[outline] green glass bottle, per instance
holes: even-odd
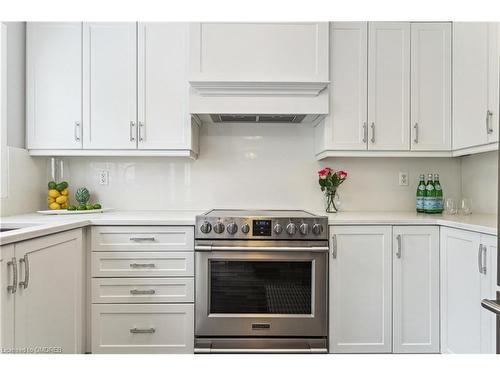
[[[425,212],[424,207],[424,201],[426,193],[426,189],[425,178],[424,174],[421,174],[419,178],[419,182],[416,193],[416,211],[419,213],[423,213]]]
[[[428,180],[426,184],[426,194],[424,198],[424,212],[427,213],[434,213],[435,191],[433,180],[433,176],[432,174],[428,174]]]
[[[439,180],[439,175],[435,173],[434,178],[435,197],[434,208],[434,212],[437,213],[441,214],[443,211],[444,206],[443,201],[443,192],[442,187]]]

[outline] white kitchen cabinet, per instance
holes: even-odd
[[[27,22],[26,41],[26,131],[28,149],[82,149],[82,22],[71,23],[59,22]]]
[[[431,151],[435,150],[450,151],[452,142],[451,119],[451,72],[452,68],[451,57],[451,23],[411,23],[411,149],[419,151]]]
[[[188,82],[189,54],[189,23],[158,22],[138,24],[138,149],[192,149],[192,132],[197,130],[191,124],[191,117],[188,111],[189,86]]]
[[[14,268],[17,267],[17,261],[15,258],[14,245],[5,245],[0,247],[0,285],[1,289],[0,294],[0,349],[9,349],[14,347],[14,300],[15,290],[11,287],[15,286],[17,289],[17,283],[15,283]]]
[[[83,71],[84,90],[83,95],[84,120],[83,143],[85,149],[137,149],[137,27],[136,23],[113,23],[83,23],[83,46],[84,50]]]
[[[484,235],[474,232],[448,228],[441,228],[441,351],[445,353],[470,354],[485,353],[495,353],[495,343],[494,339],[495,327],[495,316],[481,307],[481,300],[485,298],[494,299],[496,287],[496,237]]]
[[[458,150],[481,146],[498,141],[499,112],[500,108],[499,99],[499,89],[500,29],[498,23],[473,22],[458,22],[453,24],[453,149]]]
[[[334,353],[390,353],[392,349],[391,330],[392,286],[392,231],[390,226],[330,226],[331,244],[330,269],[330,330],[329,334],[330,346],[330,351]]]
[[[410,98],[410,23],[406,22],[401,23],[393,22],[374,22],[369,24],[368,51],[368,124],[369,128],[368,145],[368,150],[409,150]]]
[[[393,226],[393,233],[393,353],[439,353],[440,349],[439,340],[439,228],[435,226]]]

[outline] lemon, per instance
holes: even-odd
[[[52,189],[48,191],[48,196],[54,198],[56,198],[60,196],[59,190],[58,192],[56,189]]]
[[[64,188],[61,192],[62,195],[67,196],[68,196],[69,193],[67,187],[65,190]]]
[[[50,204],[49,207],[52,210],[59,210],[61,207],[58,203],[54,202]]]
[[[47,199],[47,203],[50,204],[56,201],[55,200],[53,197],[48,196]]]
[[[58,197],[54,200],[59,204],[62,204],[67,203],[67,196],[62,195]]]
[[[68,207],[67,203],[63,203],[62,205],[61,203],[61,208],[63,209],[67,209]]]

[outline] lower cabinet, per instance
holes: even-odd
[[[78,229],[33,239],[2,247],[2,302],[2,349],[23,353],[83,353],[84,290],[83,275],[84,255],[82,241],[82,230]]]
[[[189,353],[193,353],[194,321],[194,304],[93,304],[92,309],[92,353]]]
[[[331,226],[330,230],[331,238],[330,285],[330,352],[337,353],[439,353],[439,228],[431,226]]]
[[[496,281],[496,260],[497,252],[496,237],[473,232],[448,228],[441,228],[441,332],[442,352],[462,354],[489,353],[494,354],[496,350],[495,337],[495,315],[481,307],[481,302],[483,298],[495,299]]]

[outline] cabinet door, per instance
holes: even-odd
[[[424,151],[441,150],[451,150],[451,34],[451,23],[411,23],[411,149]]]
[[[368,146],[369,150],[409,150],[410,98],[410,23],[384,22],[369,23],[368,50],[368,120],[370,129]]]
[[[185,23],[139,23],[138,28],[138,116],[139,122],[138,149],[189,149],[191,122],[187,107],[188,103],[188,80],[187,76],[188,62],[188,39],[189,25]]]
[[[17,261],[15,260],[14,245],[5,245],[0,247],[0,285],[1,289],[0,294],[0,349],[8,349],[14,347],[14,303],[16,291],[12,289],[15,280],[14,273],[15,272],[14,268],[17,268]]]
[[[330,143],[329,149],[338,150],[366,150],[367,146],[367,57],[368,50],[367,39],[368,22],[332,22],[331,27],[331,42],[330,71],[333,84],[330,95],[330,115],[326,120],[331,128]]]
[[[395,353],[439,353],[440,348],[439,343],[439,228],[435,226],[394,226],[393,231],[393,348]]]
[[[82,23],[42,22],[28,22],[27,26],[26,45],[26,101],[27,145],[29,149],[77,149],[82,148]]]
[[[19,280],[24,286],[20,284],[16,295],[15,308],[16,315],[15,322],[15,345],[19,348],[51,348],[57,352],[68,353],[81,353],[83,338],[83,270],[84,260],[82,242],[82,230],[78,229],[22,242],[16,244],[15,250],[19,265]]]
[[[494,329],[492,313],[482,308],[480,304],[483,297],[493,298],[491,291],[491,277],[487,274],[480,272],[481,242],[481,235],[478,233],[446,228],[442,228],[441,234],[441,328],[442,352],[462,354],[494,353],[490,337]]]
[[[120,23],[114,22],[112,23],[84,23],[83,43],[84,49],[84,72],[83,76],[84,84],[84,149],[136,149],[137,125],[136,102],[137,98],[136,45],[136,23]]]
[[[330,259],[330,328],[329,336],[330,344],[330,351],[336,353],[390,353],[392,348],[391,335],[392,277],[391,256],[392,242],[391,227],[364,226],[330,226],[332,253]]]
[[[496,299],[497,283],[497,258],[498,254],[497,237],[490,235],[481,235],[481,243],[484,247],[483,254],[483,263],[485,275],[483,279],[482,291],[482,295],[481,299]],[[496,328],[497,320],[495,314],[491,314],[482,316],[481,339],[481,347],[483,353],[497,353],[497,347]],[[488,312],[483,309],[483,312]]]
[[[499,132],[498,134],[500,119],[500,23],[496,22],[493,22],[488,24],[488,94],[488,108],[489,112],[488,125],[488,137],[487,142],[490,143],[499,141]]]
[[[489,121],[487,113],[488,109],[489,63],[489,24],[484,22],[458,22],[453,24],[453,121],[454,125],[453,140],[453,149],[459,149],[486,144],[488,140],[487,120]],[[496,105],[496,113],[498,110],[498,99]],[[498,82],[491,83],[498,86]]]

